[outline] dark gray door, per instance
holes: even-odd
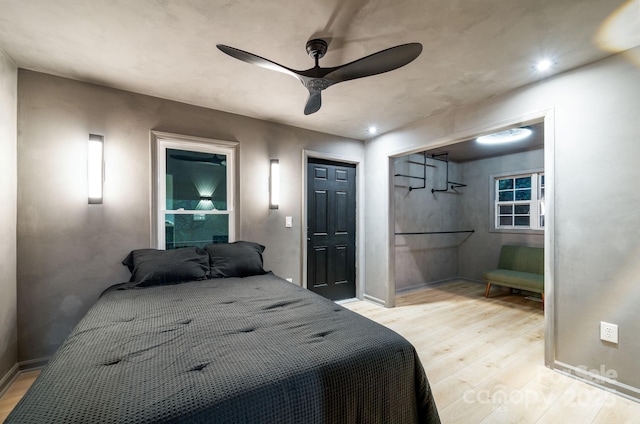
[[[316,159],[308,159],[307,208],[307,288],[327,298],[334,300],[346,299],[355,297],[355,279],[356,201],[356,169],[355,165]]]

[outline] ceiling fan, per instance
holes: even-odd
[[[221,44],[216,45],[221,51],[235,58],[251,64],[290,75],[296,78],[307,88],[309,95],[303,113],[307,115],[317,112],[321,106],[321,91],[337,83],[391,71],[406,65],[418,57],[422,51],[422,45],[418,43],[408,43],[389,48],[340,66],[325,68],[319,66],[319,60],[327,53],[328,43],[323,39],[311,39],[306,44],[307,53],[315,60],[315,66],[307,70],[300,71],[289,68],[251,53]]]

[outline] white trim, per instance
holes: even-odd
[[[166,188],[166,165],[164,160],[166,149],[170,148],[208,153],[214,150],[219,153],[227,155],[228,159],[226,164],[227,184],[227,209],[223,211],[197,211],[202,215],[208,214],[229,215],[229,241],[235,241],[238,222],[237,201],[236,197],[237,177],[236,164],[238,160],[237,152],[239,143],[221,140],[155,131],[151,131],[151,185],[151,240],[150,245],[155,248],[164,249],[164,243],[160,242],[165,239],[164,226],[159,224],[167,213],[176,214],[192,214],[194,211],[167,211],[163,205],[159,205],[159,193],[165,192]]]
[[[376,304],[384,307],[388,307],[384,300],[380,299],[370,295],[364,294],[363,297],[364,300],[372,302]]]
[[[495,184],[495,179],[503,176],[527,174],[528,173],[545,173],[545,168],[536,168],[519,171],[516,173],[510,171],[488,175],[490,192],[488,196],[489,219],[487,223],[487,231],[490,233],[515,234],[522,234],[544,236],[544,232],[547,227],[546,216],[545,219],[545,227],[539,230],[518,228],[495,228],[494,220],[495,218],[495,199],[494,197],[495,187],[491,184]]]
[[[48,363],[53,356],[45,356],[47,357],[36,358],[24,361],[19,362],[18,365],[21,371],[28,371],[40,369],[44,368]]]
[[[51,355],[46,357],[33,359],[16,363],[0,380],[0,397],[2,397],[11,386],[22,373],[43,369],[47,364],[51,358]]]
[[[352,164],[356,165],[356,265],[356,297],[362,299],[363,297],[365,280],[364,275],[365,267],[364,256],[365,252],[364,245],[365,241],[364,236],[365,232],[364,225],[364,165],[362,159],[338,154],[321,152],[307,149],[302,149],[302,196],[301,215],[302,219],[301,228],[301,267],[302,273],[300,281],[302,287],[307,288],[307,203],[307,186],[308,182],[307,167],[309,158],[328,160]]]
[[[341,300],[334,301],[335,304],[342,305],[347,304],[355,302],[360,301],[360,299],[354,297],[354,298],[345,299]]]
[[[239,144],[238,142],[215,139],[195,136],[179,134],[151,130],[151,134],[154,140],[155,139],[161,140],[159,139],[198,143],[205,144],[209,144],[213,143],[226,146],[232,148],[236,148]]]
[[[388,203],[390,206],[387,225],[387,249],[388,255],[387,259],[388,267],[388,274],[387,278],[388,284],[386,297],[387,301],[382,303],[384,306],[392,308],[396,306],[396,277],[395,224],[395,193],[394,189],[395,179],[395,161],[393,157],[388,157],[386,164],[386,172],[388,177],[387,182]]]
[[[17,378],[20,375],[19,366],[17,363],[0,379],[0,398],[1,398]]]
[[[540,200],[539,195],[540,189],[539,184],[540,176],[544,174],[544,168],[538,168],[529,170],[503,172],[489,175],[490,182],[489,187],[489,211],[490,213],[489,232],[530,234],[537,234],[542,235],[545,228],[539,225],[540,218],[539,211]],[[498,180],[508,178],[528,177],[532,176],[531,187],[532,199],[523,201],[516,200],[500,202],[497,200],[498,194]],[[498,221],[498,215],[496,211],[496,207],[499,203],[514,204],[529,204],[531,209],[529,213],[530,219],[530,223],[529,227],[507,226],[499,226]]]
[[[555,108],[550,108],[544,112],[544,152],[545,174],[545,220],[544,243],[545,297],[544,314],[545,330],[544,334],[545,346],[545,364],[552,369],[555,358],[555,261],[555,155]]]
[[[570,365],[559,361],[554,361],[554,370],[560,374],[565,375],[593,386],[637,402],[640,402],[640,389],[620,382],[597,373]]]
[[[199,209],[195,210],[172,210],[168,211],[172,215],[176,215],[185,214],[187,215],[196,213],[199,215],[204,215],[208,214],[213,215],[219,214],[217,215],[227,215],[232,211],[228,210],[202,210]],[[167,212],[166,209],[165,212]]]

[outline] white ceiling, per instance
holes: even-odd
[[[19,67],[328,133],[366,140],[368,125],[376,124],[385,133],[441,111],[495,95],[546,77],[531,68],[538,59],[550,56],[557,64],[554,74],[603,58],[615,50],[633,47],[629,44],[603,48],[604,42],[622,31],[610,23],[621,22],[620,12],[640,10],[639,0],[275,0],[0,0],[0,46]],[[339,65],[401,43],[420,42],[424,48],[420,57],[407,66],[388,73],[342,83],[323,91],[323,105],[319,112],[305,117],[303,110],[308,91],[293,77],[241,62],[220,52],[214,45],[220,43],[246,50],[296,70],[314,66],[304,47],[309,38],[324,38],[330,41],[329,51],[319,64],[325,67]]]

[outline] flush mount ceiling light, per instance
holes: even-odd
[[[475,140],[479,143],[484,144],[498,144],[518,141],[526,138],[532,134],[532,130],[528,128],[514,128],[494,133],[479,137]]]
[[[544,59],[540,61],[535,65],[535,69],[540,72],[544,72],[550,70],[555,64],[554,62],[548,59]]]
[[[370,126],[368,129],[368,133],[372,135],[377,133],[377,127],[373,126]]]

